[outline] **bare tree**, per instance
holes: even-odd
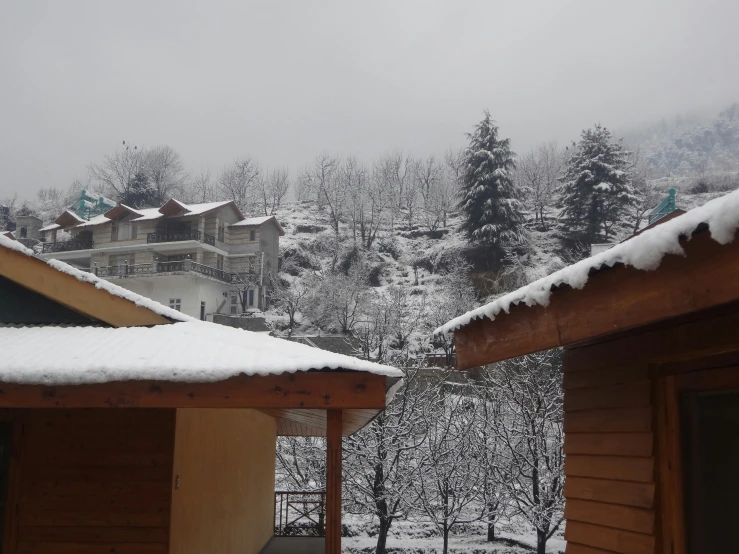
[[[564,476],[562,384],[560,350],[551,350],[516,358],[492,366],[485,377],[486,385],[499,391],[498,400],[502,413],[497,430],[497,437],[501,444],[501,455],[507,459],[506,463],[497,465],[498,479],[506,489],[514,510],[536,529],[537,539],[537,554],[545,554],[546,543],[557,530],[563,521],[563,498]]]
[[[220,195],[223,199],[233,200],[242,212],[247,213],[251,213],[255,204],[256,192],[257,183],[261,175],[261,169],[258,163],[250,157],[246,157],[235,161],[229,168],[223,171],[219,177]]]
[[[334,328],[345,334],[349,334],[354,330],[356,323],[360,320],[363,308],[368,299],[368,288],[366,284],[366,276],[362,268],[354,266],[349,270],[348,275],[340,274],[330,274],[325,276],[319,281],[320,285],[312,290],[311,300],[308,305],[312,319],[324,328]]]
[[[145,150],[143,163],[150,182],[155,192],[155,201],[160,205],[175,196],[183,194],[189,177],[179,154],[169,146],[163,145]]]
[[[218,197],[218,190],[217,186],[211,179],[211,173],[209,168],[195,175],[191,178],[189,186],[185,187],[184,197],[184,201],[188,203],[205,203],[215,201]]]
[[[10,224],[14,222],[17,209],[18,196],[16,192],[12,197],[8,197],[0,201],[0,231],[6,230]]]
[[[289,172],[287,168],[278,168],[273,170],[267,175],[260,175],[256,183],[263,210],[265,216],[269,216],[274,214],[284,198],[290,186],[289,176]]]
[[[352,236],[355,243],[361,236],[361,242],[364,243],[362,228],[365,222],[365,205],[367,198],[367,191],[369,183],[369,173],[366,167],[353,156],[349,156],[344,160],[339,170],[340,179],[347,192],[347,212],[352,232]]]
[[[123,141],[122,146],[110,155],[106,155],[102,163],[89,165],[88,168],[91,180],[101,187],[104,193],[113,197],[118,198],[129,196],[131,187],[137,174],[145,171],[146,167],[144,150]]]
[[[378,176],[382,180],[384,185],[390,193],[389,203],[390,211],[390,226],[392,230],[396,216],[407,202],[409,196],[406,192],[406,188],[413,178],[412,163],[410,159],[401,151],[397,151],[384,156],[376,163],[376,169],[379,173]]]
[[[469,278],[471,267],[459,251],[449,256],[444,270],[440,272],[439,285],[430,296],[426,319],[430,332],[444,324],[452,318],[461,315],[474,308],[477,303],[477,299],[474,288]],[[451,367],[455,350],[453,334],[436,336],[432,337],[432,346],[443,349],[446,359],[446,367]]]
[[[448,554],[449,534],[455,525],[474,521],[477,517],[465,518],[465,511],[478,499],[482,465],[476,457],[474,434],[479,414],[467,390],[447,390],[450,386],[441,375],[435,386],[437,393],[427,404],[422,412],[423,422],[426,432],[426,439],[420,448],[420,458],[413,486],[417,501],[417,509],[436,526],[443,539],[443,554]]]
[[[359,342],[360,350],[356,355],[383,363],[392,363],[401,366],[407,363],[412,345],[411,338],[420,328],[425,318],[426,306],[426,295],[412,298],[409,287],[392,285],[384,291],[379,291],[368,299],[362,306],[362,311],[354,327],[354,336]]]
[[[549,142],[541,145],[536,149],[529,152],[519,159],[517,165],[517,176],[519,185],[526,195],[527,199],[535,214],[535,221],[541,225],[542,229],[546,229],[546,210],[554,204],[554,199],[564,165],[564,157],[562,151],[555,142]]]
[[[499,436],[503,415],[498,390],[492,387],[483,385],[475,387],[477,404],[480,415],[478,419],[478,431],[475,442],[481,464],[481,518],[487,525],[487,541],[492,542],[496,539],[495,528],[496,523],[506,512],[506,508],[509,501],[509,492],[499,478],[501,474],[506,475],[510,473],[510,469],[505,465],[509,463],[510,458],[505,456],[502,442]]]
[[[385,554],[389,531],[394,521],[407,518],[412,506],[412,495],[411,486],[416,473],[418,449],[426,439],[419,421],[426,402],[426,396],[433,390],[418,383],[418,369],[408,369],[401,387],[385,410],[378,415],[369,426],[346,440],[344,448],[344,462],[346,483],[345,492],[348,497],[348,513],[371,514],[378,518],[379,528],[375,550],[376,554]]]
[[[36,198],[32,203],[33,209],[45,223],[49,223],[55,219],[70,205],[78,198],[82,190],[87,186],[79,180],[74,180],[67,189],[53,187],[43,188],[38,191]]]
[[[325,491],[326,460],[325,439],[316,437],[278,437],[277,441],[276,462],[276,476],[277,486],[287,490],[302,491]]]
[[[341,164],[339,158],[326,154],[321,154],[316,159],[312,168],[304,172],[301,178],[301,187],[307,190],[314,191],[319,208],[326,209],[328,213],[329,221],[337,239],[340,234],[340,224],[345,215],[347,204],[347,193],[340,175]]]
[[[289,282],[285,276],[278,276],[272,282],[272,297],[273,305],[280,311],[288,316],[288,335],[291,336],[295,327],[297,314],[300,313],[311,292],[312,288],[316,284],[306,279],[296,279]],[[284,263],[292,263],[286,260]]]
[[[630,162],[630,171],[632,178],[632,184],[635,190],[637,198],[634,204],[632,232],[636,233],[639,229],[648,213],[651,210],[658,204],[661,199],[661,195],[652,176],[652,170],[638,148],[632,151]]]

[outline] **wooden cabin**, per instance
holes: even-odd
[[[665,222],[610,249],[501,298],[450,322],[437,332],[454,332],[459,368],[469,368],[556,347],[564,347],[563,361],[566,497],[565,511],[567,554],[702,554],[739,551],[739,541],[733,536],[733,526],[739,519],[739,282],[739,242],[735,237],[739,221],[739,190]]]
[[[306,546],[305,541],[279,544],[279,552],[296,551],[298,543],[305,551],[338,554],[341,548],[341,440],[365,425],[385,407],[388,387],[401,373],[395,369],[271,337],[199,321],[60,262],[41,260],[19,243],[0,237],[0,534],[3,554],[61,554],[268,553],[275,550],[275,447],[279,435],[325,436],[327,440],[327,488],[325,495],[325,536]]]

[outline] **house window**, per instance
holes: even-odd
[[[223,271],[224,267],[224,258],[222,255],[218,254],[216,256],[216,268],[219,270]]]
[[[218,225],[217,236],[217,240],[224,242],[225,230],[225,224],[219,221]]]
[[[118,241],[131,240],[136,238],[136,223],[121,223],[113,221],[111,229],[111,241]]]
[[[181,311],[181,300],[180,298],[176,298],[172,299],[172,297],[169,301],[169,307],[178,311]]]
[[[256,240],[255,236],[256,238],[255,230],[250,230],[249,233],[249,239],[250,241],[254,241]]]
[[[238,300],[236,292],[232,292],[231,295],[231,300],[230,313],[233,314],[237,314],[238,304]]]
[[[254,290],[249,290],[248,293],[248,305],[251,307],[255,306],[254,305]]]
[[[27,238],[27,228],[25,227],[21,227],[20,232],[20,238]]]
[[[200,306],[200,319],[203,321],[207,320],[206,319],[206,303],[203,301],[201,301]]]

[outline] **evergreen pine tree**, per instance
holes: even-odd
[[[149,179],[145,172],[139,170],[131,180],[125,192],[118,197],[119,202],[133,208],[145,208],[152,207],[156,204],[157,198],[156,190],[152,187]]]
[[[514,183],[513,174],[515,164],[510,147],[510,139],[499,139],[497,127],[487,111],[483,119],[468,136],[470,143],[464,153],[464,171],[461,190],[462,199],[459,206],[463,212],[464,218],[462,228],[470,242],[486,247],[495,262],[501,261],[506,248],[519,244],[525,240],[526,233],[523,224],[522,205],[519,199],[519,192]]]
[[[627,160],[628,152],[624,151],[621,144],[613,141],[610,131],[600,125],[596,125],[593,129],[583,130],[579,143],[573,145],[574,152],[567,161],[566,173],[561,180],[560,195],[560,202],[562,206],[559,223],[560,233],[568,246],[580,246],[586,249],[592,244],[607,241],[613,238],[614,227],[620,223],[628,210],[636,202],[636,195],[627,170]]]

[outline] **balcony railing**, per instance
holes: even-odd
[[[158,243],[169,242],[190,241],[192,240],[215,246],[215,237],[206,233],[202,233],[197,230],[187,230],[189,231],[171,232],[156,232],[147,234],[147,243]]]
[[[325,507],[326,493],[322,491],[310,492],[286,491],[276,491],[275,496],[275,509],[274,532],[275,537],[296,536],[325,537]]]
[[[93,244],[92,240],[86,240],[72,239],[72,240],[57,242],[47,242],[43,243],[42,250],[43,253],[65,252],[70,251],[91,249],[93,248]]]
[[[105,277],[121,277],[141,275],[152,275],[179,272],[192,272],[201,274],[228,283],[236,282],[238,274],[229,273],[217,268],[212,267],[197,263],[190,260],[179,260],[177,261],[169,261],[155,262],[147,264],[125,264],[114,266],[95,266],[93,270],[96,276]]]

